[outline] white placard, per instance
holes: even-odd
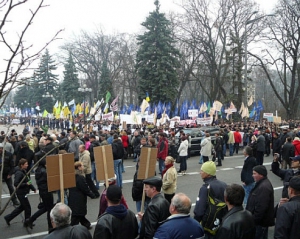
[[[198,115],[198,110],[196,109],[190,109],[192,110],[188,110],[188,117],[197,117]]]
[[[207,117],[205,118],[197,118],[197,124],[206,125],[211,124],[213,119],[212,117]]]

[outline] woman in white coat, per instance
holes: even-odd
[[[211,156],[212,152],[212,148],[213,146],[211,142],[211,138],[209,133],[206,133],[205,136],[206,137],[202,140],[200,146],[201,144],[201,150],[200,152],[203,157],[203,161],[204,163],[209,160],[209,156]]]
[[[186,137],[187,136],[182,136],[181,139],[181,143],[178,149],[179,156],[180,160],[180,168],[178,172],[178,173],[182,173],[184,175],[186,174],[187,166],[188,147],[188,141]]]

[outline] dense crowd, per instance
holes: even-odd
[[[7,135],[2,131],[0,137],[0,157],[3,167],[3,178],[9,190],[15,209],[4,217],[7,225],[17,216],[24,211],[25,216],[24,227],[33,228],[35,220],[46,212],[49,231],[48,239],[64,235],[62,238],[91,238],[91,224],[86,217],[87,211],[87,197],[100,199],[99,214],[93,238],[133,238],[268,238],[268,227],[276,225],[274,238],[299,238],[299,227],[295,225],[300,214],[300,136],[296,122],[289,122],[289,127],[283,128],[265,122],[261,124],[240,122],[227,124],[212,125],[218,128],[213,141],[209,132],[202,132],[201,147],[199,163],[201,167],[200,174],[204,183],[201,187],[194,211],[194,218],[190,218],[191,201],[184,193],[177,193],[177,176],[186,174],[192,139],[191,135],[184,133],[183,127],[171,128],[167,126],[158,127],[145,123],[140,127],[127,126],[123,129],[118,122],[93,122],[84,128],[82,122],[72,123],[67,120],[58,120],[58,124],[36,119],[35,121],[24,121],[24,130],[18,134],[14,129]],[[60,192],[48,192],[46,160],[42,156],[66,153],[74,153],[74,167],[76,178],[76,187]],[[99,193],[99,182],[96,177],[94,147],[111,144],[113,154],[115,177],[108,180],[109,185],[105,185],[103,192]],[[216,177],[216,166],[222,166],[224,158],[238,153],[242,148],[245,159],[241,175],[241,185],[237,184],[227,185]],[[141,150],[142,147],[157,148],[158,171],[156,176],[143,180],[137,180]],[[130,210],[122,193],[122,175],[125,171],[122,161],[131,157],[136,164],[136,171],[133,177],[132,198],[136,203],[137,216]],[[282,179],[284,186],[280,203],[274,207],[274,190],[267,176],[267,171],[263,164],[264,158],[273,155],[272,172]],[[41,201],[38,212],[31,214],[31,206],[27,196],[30,190],[37,191],[30,178],[30,171],[34,174]],[[210,197],[224,203],[222,218],[209,218],[206,213],[210,209],[208,203]],[[64,204],[59,203],[62,192],[65,196]],[[175,162],[180,163],[180,169],[176,171]],[[209,220],[213,220],[213,226],[208,226]],[[145,190],[145,202],[141,199]],[[57,194],[57,201],[55,205],[54,194]],[[51,131],[49,135],[48,123]],[[15,187],[17,192],[13,195]]]

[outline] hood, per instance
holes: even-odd
[[[120,219],[122,219],[126,217],[127,213],[127,211],[126,207],[122,204],[115,206],[111,206],[106,209],[106,212],[113,215],[114,216]]]

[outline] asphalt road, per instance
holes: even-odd
[[[35,226],[32,230],[28,228],[23,227],[23,223],[24,215],[22,214],[11,221],[11,225],[7,226],[3,217],[15,208],[10,204],[4,213],[0,217],[0,239],[9,238],[19,239],[24,238],[43,238],[47,233],[47,229],[46,214],[42,215],[35,223]],[[203,183],[199,173],[201,165],[198,164],[199,156],[195,156],[188,159],[187,164],[188,166],[187,175],[178,177],[177,192],[182,192],[186,194],[191,198],[192,202],[195,203],[199,190],[199,189]],[[229,184],[234,183],[240,183],[240,174],[243,163],[243,156],[241,150],[239,154],[231,157],[225,157],[222,167],[217,167],[217,178]],[[126,171],[123,175],[123,193],[129,207],[132,211],[136,212],[135,202],[132,199],[131,194],[132,180],[135,169],[135,164],[130,158],[124,161]],[[282,181],[269,170],[272,159],[271,157],[265,157],[265,165],[268,170],[268,176],[274,187],[275,200],[275,204],[279,201],[282,189]],[[92,199],[88,198],[88,211],[87,218],[95,225],[99,209],[99,199]],[[32,214],[37,210],[37,206],[39,202],[39,198],[38,194],[30,194],[29,197],[32,209]],[[7,202],[9,194],[6,186],[4,183],[2,194],[2,207]],[[269,238],[273,238],[274,228],[269,228]],[[100,187],[100,192],[103,190],[103,186]],[[34,176],[33,178],[33,182],[35,186]],[[58,198],[55,194],[55,200]],[[93,234],[93,228],[90,232]],[[180,168],[177,163],[177,168]],[[1,131],[3,127],[0,126]],[[192,209],[193,212],[194,203]]]

